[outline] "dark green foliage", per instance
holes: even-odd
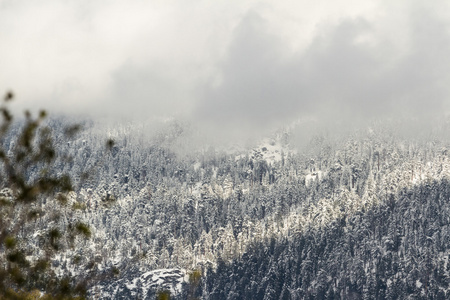
[[[55,250],[59,250],[58,241],[61,237],[61,233],[59,229],[58,228],[54,228],[50,230],[48,234],[49,238],[50,244]]]
[[[16,239],[14,237],[10,236],[6,237],[4,242],[6,249],[11,249],[15,247],[17,243]]]
[[[7,256],[7,260],[12,263],[14,263],[20,266],[25,266],[29,265],[28,261],[27,261],[23,252],[18,250],[16,250],[16,251],[8,253]]]
[[[91,232],[89,226],[83,223],[79,222],[75,225],[75,228],[78,234],[80,234],[87,238],[91,237]]]
[[[157,293],[157,298],[155,299],[160,300],[169,300],[171,299],[170,295],[170,291],[161,291]]]
[[[48,229],[46,234],[33,233],[37,228],[32,225],[45,214],[41,208],[45,204],[51,208],[52,220],[59,220],[59,216],[67,199],[67,193],[73,190],[71,177],[66,174],[60,174],[57,170],[56,165],[59,155],[54,142],[51,128],[44,125],[44,120],[48,114],[42,110],[35,119],[30,112],[25,111],[25,121],[17,123],[22,127],[17,134],[11,136],[11,129],[13,125],[13,117],[5,104],[14,98],[13,92],[8,92],[4,98],[4,103],[0,108],[1,115],[3,119],[0,128],[0,188],[9,190],[8,194],[0,197],[0,290],[0,299],[32,299],[26,297],[35,297],[36,289],[42,291],[45,299],[72,299],[76,297],[85,297],[85,286],[76,282],[75,278],[67,276],[61,279],[56,276],[50,267],[50,263],[54,253],[63,247],[63,241],[69,238],[74,234],[89,238],[91,234],[88,226],[75,220],[68,220],[75,224],[73,233],[57,226]],[[43,254],[30,252],[30,245],[40,243],[43,247]],[[66,136],[73,137],[80,127],[76,125],[66,129]],[[15,143],[13,147],[9,144],[9,140]]]
[[[106,143],[106,146],[108,150],[112,150],[113,146],[114,148],[115,142],[113,139],[108,139]]]
[[[114,276],[118,276],[120,274],[120,270],[116,267],[114,265],[111,269],[111,273],[112,272]]]
[[[65,128],[64,131],[65,136],[70,139],[75,137],[78,132],[82,129],[82,126],[79,124],[74,124],[76,125],[72,125]]]
[[[193,270],[193,271],[189,273],[189,291],[187,299],[191,300],[198,299],[200,294],[198,290],[201,282],[202,275],[201,270]]]

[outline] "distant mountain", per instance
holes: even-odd
[[[373,126],[368,130],[338,135],[317,134],[299,135],[302,124],[282,130],[247,148],[243,147],[232,149],[198,145],[199,135],[189,126],[171,120],[149,134],[140,124],[116,124],[107,126],[88,121],[83,122],[85,130],[70,142],[63,142],[64,120],[49,120],[55,132],[55,140],[59,147],[60,160],[57,168],[50,172],[69,172],[75,180],[76,188],[69,200],[70,205],[60,219],[52,219],[52,207],[42,206],[43,214],[23,233],[36,235],[35,245],[28,245],[30,255],[39,249],[39,234],[47,229],[67,226],[66,219],[74,214],[92,227],[93,238],[87,241],[79,240],[75,251],[66,243],[62,254],[56,258],[52,266],[57,273],[97,279],[88,282],[91,294],[99,297],[123,299],[133,297],[152,299],[160,289],[169,289],[173,297],[183,298],[196,296],[209,299],[401,299],[418,297],[434,299],[448,298],[449,220],[449,201],[450,155],[447,141],[432,135],[419,139],[399,135],[383,126]],[[187,277],[195,270],[202,276],[197,286]],[[105,151],[104,140],[112,137],[116,142],[110,151]],[[13,147],[15,137],[13,132],[6,142]],[[82,262],[89,267],[82,268],[75,262]]]

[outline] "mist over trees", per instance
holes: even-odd
[[[450,71],[450,2],[445,0],[423,1],[273,1],[267,0],[229,1],[0,1],[0,67],[0,89],[16,88],[20,93],[20,102],[9,103],[15,95],[8,91],[0,105],[0,299],[207,299],[450,299],[449,199],[450,195]],[[33,112],[41,106],[52,110],[50,118],[45,111]]]
[[[83,130],[70,141],[64,140],[66,124],[63,118],[50,118],[45,124],[53,129],[54,141],[64,158],[55,160],[53,168],[61,174],[70,174],[73,180],[73,192],[68,194],[68,207],[57,221],[52,221],[52,215],[46,206],[39,207],[46,212],[29,227],[21,229],[24,235],[47,230],[49,224],[61,231],[65,230],[73,217],[88,225],[92,233],[91,240],[77,239],[75,248],[63,246],[61,254],[50,260],[55,273],[96,279],[87,282],[90,296],[107,298],[134,297],[153,299],[164,289],[168,289],[172,298],[201,297],[205,299],[316,299],[326,297],[339,299],[360,298],[372,299],[395,298],[407,295],[438,299],[447,296],[449,247],[446,230],[448,225],[447,190],[450,167],[447,144],[438,134],[419,139],[400,134],[381,124],[376,124],[366,130],[338,135],[312,133],[298,146],[296,128],[281,129],[248,150],[243,147],[235,149],[191,146],[191,128],[172,120],[150,137],[137,132],[131,124],[107,126],[90,121],[79,122]],[[21,127],[13,127],[4,140],[11,150]],[[195,289],[187,274],[199,270],[200,277]],[[26,245],[31,253],[40,249],[39,238]],[[172,278],[161,286],[156,285],[158,275]],[[104,148],[106,138],[115,140],[107,153]],[[37,175],[37,170],[29,170],[30,179]]]

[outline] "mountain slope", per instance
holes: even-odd
[[[362,212],[331,222],[325,227],[309,230],[291,238],[272,239],[266,243],[260,243],[251,248],[243,257],[228,264],[221,262],[216,270],[209,269],[204,288],[204,299],[413,299],[417,297],[429,299],[445,299],[449,296],[450,272],[450,181],[444,179],[439,181],[432,181],[410,189],[404,189],[384,203]]]
[[[314,297],[324,294],[345,298],[370,295],[364,289],[373,289],[373,283],[386,285],[386,293],[391,293],[391,284],[406,284],[403,275],[406,271],[377,275],[381,259],[394,242],[398,262],[418,269],[417,259],[410,245],[399,247],[405,238],[405,232],[416,232],[418,226],[407,223],[418,216],[429,222],[433,221],[428,209],[416,204],[433,196],[432,192],[418,193],[430,186],[445,185],[450,176],[450,159],[447,142],[431,137],[421,140],[402,137],[377,127],[362,133],[338,136],[316,135],[299,147],[294,147],[293,132],[283,132],[263,141],[252,148],[233,151],[207,147],[184,152],[179,149],[190,149],[188,129],[178,124],[168,124],[167,128],[152,136],[136,133],[133,126],[106,128],[87,122],[84,131],[73,142],[60,144],[60,162],[56,172],[69,172],[78,184],[61,219],[52,219],[52,207],[40,207],[43,213],[32,227],[23,229],[24,234],[32,235],[52,228],[66,228],[68,219],[74,215],[91,226],[93,237],[90,241],[78,240],[75,252],[68,241],[62,241],[63,252],[53,263],[55,272],[89,278],[105,278],[100,282],[87,282],[93,290],[104,290],[104,297],[112,297],[120,286],[123,295],[139,295],[137,280],[152,293],[165,286],[152,285],[144,275],[149,272],[164,269],[202,270],[202,289],[204,298],[261,296],[268,299]],[[446,291],[445,284],[416,280],[415,292],[428,293],[431,287],[439,287],[433,293],[436,297]],[[441,260],[446,257],[447,241],[440,241],[442,250],[435,252],[435,244],[422,248],[433,252],[432,269],[440,268]],[[56,133],[56,143],[61,139],[64,122],[51,121]],[[419,232],[407,237],[415,242],[434,238]],[[105,152],[103,141],[113,136],[116,143],[110,152]],[[39,249],[39,234],[33,244],[27,245],[30,256]],[[431,231],[444,235],[446,222],[434,226]],[[439,220],[446,220],[445,211],[438,210]],[[190,287],[187,283],[179,295],[186,295]],[[439,195],[443,200],[447,194],[439,189]],[[89,268],[81,269],[76,262],[81,262]],[[14,134],[6,142],[14,144]],[[327,285],[325,293],[318,283]],[[351,281],[358,274],[360,282]],[[397,235],[385,233],[400,230]]]

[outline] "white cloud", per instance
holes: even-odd
[[[449,37],[448,20],[449,5],[444,0],[425,4],[419,1],[341,1],[337,2],[319,1],[196,1],[55,1],[0,0],[0,66],[0,90],[12,89],[17,92],[19,107],[45,107],[68,113],[88,111],[116,115],[124,114],[136,116],[183,114],[207,120],[222,127],[227,123],[259,128],[262,124],[277,124],[302,113],[323,113],[327,110],[347,116],[357,114],[364,118],[407,107],[414,111],[438,109],[448,95],[447,81]]]

